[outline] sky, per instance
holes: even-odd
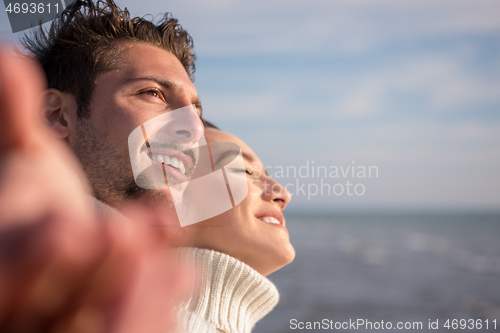
[[[171,12],[193,37],[197,59],[195,81],[207,119],[246,142],[268,167],[270,175],[289,189],[293,196],[290,208],[298,210],[394,210],[500,211],[500,2],[496,0],[302,0],[222,0],[142,1],[118,0],[118,4],[129,9],[133,16],[153,15],[158,20],[164,12]],[[20,34],[11,34],[6,12],[0,12],[0,37],[13,41]],[[318,176],[311,173],[318,166],[329,171]],[[371,178],[361,176],[371,167]]]

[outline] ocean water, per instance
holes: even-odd
[[[292,323],[322,322],[325,318],[334,331],[353,331],[353,326],[335,329],[335,324],[361,319],[373,326],[356,325],[358,331],[397,332],[397,323],[403,323],[401,331],[440,332],[454,331],[453,326],[449,329],[444,326],[448,318],[450,326],[457,319],[457,331],[470,332],[500,332],[500,215],[430,215],[383,215],[315,217],[287,217],[287,225],[297,254],[294,262],[269,276],[279,289],[281,297],[279,305],[267,316],[256,325],[254,332],[266,333],[322,331],[326,329],[300,329]],[[465,329],[460,329],[460,319],[467,320]],[[437,329],[429,329],[429,321],[437,323]],[[392,327],[380,326],[382,321],[391,323]],[[483,328],[478,329],[478,319]],[[496,318],[496,330],[492,327]]]

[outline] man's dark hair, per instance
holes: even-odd
[[[179,59],[192,81],[195,68],[195,55],[193,51],[193,44],[191,36],[180,26],[170,13],[166,13],[157,25],[143,18],[137,17],[131,18],[127,9],[122,10],[111,0],[86,1],[78,0],[64,10],[60,17],[55,19],[48,30],[38,27],[31,37],[25,36],[22,43],[28,50],[41,64],[47,77],[49,87],[74,95],[78,106],[77,115],[81,119],[90,117],[89,105],[91,97],[97,78],[114,66],[120,51],[117,42],[126,41],[138,41],[147,43],[157,46],[170,52]]]

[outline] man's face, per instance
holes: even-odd
[[[162,203],[171,203],[169,190],[148,190],[138,187],[135,182],[129,157],[128,136],[135,129],[148,120],[170,111],[194,104],[198,110],[198,114],[191,113],[177,121],[165,126],[163,130],[176,145],[162,147],[160,142],[151,143],[156,153],[152,158],[157,162],[162,155],[165,159],[177,155],[192,159],[192,154],[180,152],[196,145],[203,134],[203,126],[199,117],[201,108],[197,93],[184,68],[176,57],[164,49],[145,43],[134,42],[122,45],[120,57],[115,68],[101,75],[97,80],[90,104],[90,119],[78,120],[73,136],[70,135],[69,142],[83,165],[97,198],[109,202],[120,202],[134,197]],[[138,153],[144,153],[144,147],[136,146]]]

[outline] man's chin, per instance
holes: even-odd
[[[164,190],[144,189],[136,186],[136,188],[127,190],[127,201],[133,201],[142,203],[150,205],[165,207],[169,207],[173,206],[173,199],[171,194],[169,190]]]

